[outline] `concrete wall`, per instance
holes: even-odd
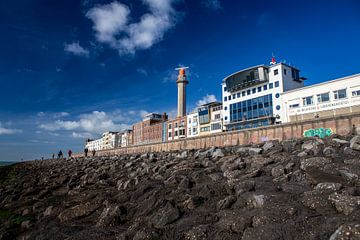
[[[322,118],[311,120],[301,121],[252,129],[241,130],[237,131],[220,133],[207,136],[191,138],[163,143],[157,143],[140,145],[114,149],[110,150],[98,151],[97,155],[101,156],[137,153],[156,152],[179,150],[198,149],[214,146],[218,147],[240,145],[252,143],[259,143],[264,141],[276,139],[279,140],[283,140],[303,137],[305,131],[322,128],[331,129],[332,132],[341,135],[349,134],[352,130],[354,125],[356,127],[360,127],[360,114],[354,114],[328,118]]]

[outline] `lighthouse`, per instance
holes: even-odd
[[[186,85],[190,82],[188,82],[185,70],[189,68],[187,67],[183,67],[175,69],[179,71],[179,72],[177,81],[176,81],[178,88],[178,112],[177,117],[182,117],[186,116]]]

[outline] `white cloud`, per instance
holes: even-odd
[[[1,121],[0,123],[0,135],[10,135],[15,134],[22,133],[22,130],[18,129],[7,128],[3,127]]]
[[[146,69],[142,68],[137,68],[137,72],[140,74],[145,75],[143,76],[148,76],[148,71],[147,73]]]
[[[86,16],[93,21],[93,28],[95,31],[96,37],[99,42],[108,44],[111,47],[118,50],[119,54],[133,54],[138,50],[147,49],[151,47],[156,43],[162,40],[165,33],[166,32],[175,25],[175,11],[172,6],[173,0],[143,0],[143,3],[148,6],[151,12],[142,15],[139,22],[133,23],[129,23],[131,11],[126,5],[115,1],[111,3],[103,5],[98,5],[88,11]]]
[[[38,111],[37,116],[41,118],[48,117],[53,118],[57,119],[55,118],[60,118],[69,116],[69,113],[65,112],[59,112],[51,113],[39,112]]]
[[[218,101],[217,100],[215,96],[216,95],[210,95],[208,94],[205,96],[197,102],[197,106],[203,105],[209,103]]]
[[[76,132],[72,132],[71,137],[76,138],[86,139],[90,139],[94,137],[93,136],[91,133],[83,132],[78,133]]]
[[[53,122],[43,123],[38,126],[41,129],[51,132],[63,130],[76,132],[71,136],[75,137],[85,133],[94,134],[100,134],[107,131],[121,131],[130,128],[132,124],[140,119],[147,112],[142,110],[138,111],[125,112],[118,110],[113,112],[108,113],[101,111],[93,111],[92,113],[80,115],[78,120],[71,121],[57,120]]]
[[[74,55],[88,57],[89,55],[89,51],[81,46],[80,46],[79,42],[74,42],[70,44],[65,43],[64,50],[65,51],[74,54]]]
[[[222,7],[219,1],[220,0],[203,0],[202,3],[204,6],[210,9],[214,10],[218,10],[222,9]]]

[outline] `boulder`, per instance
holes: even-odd
[[[333,138],[332,141],[333,141],[340,144],[348,144],[349,142],[349,141],[336,138]]]
[[[279,177],[283,175],[284,175],[285,171],[283,166],[281,165],[279,165],[277,166],[273,168],[272,167],[271,174],[274,177]]]
[[[329,195],[328,199],[330,200],[338,212],[342,213],[346,215],[347,215],[351,214],[354,210],[358,209],[360,205],[360,197],[358,196],[351,196],[342,194],[334,193],[330,195]]]
[[[350,141],[350,148],[354,150],[360,151],[360,136],[357,136],[353,137]]]
[[[103,209],[102,213],[101,214],[96,225],[99,226],[113,226],[117,225],[120,221],[120,215],[125,213],[125,209],[123,208],[121,208],[117,205],[112,205]]]
[[[212,153],[212,157],[213,159],[220,158],[225,156],[223,152],[223,150],[218,148],[219,149],[217,149]]]
[[[179,208],[174,207],[170,202],[166,202],[168,203],[156,213],[154,215],[152,218],[152,222],[156,228],[162,228],[169,224],[173,223],[174,222],[180,217],[180,213],[178,209]]]
[[[220,200],[217,205],[217,209],[220,210],[229,208],[236,202],[237,198],[234,196],[229,196],[224,199]]]
[[[342,225],[330,236],[329,240],[359,240],[360,238],[360,224],[354,223],[348,223]]]
[[[336,153],[336,151],[333,147],[329,146],[327,147],[325,147],[323,151],[323,154],[326,156],[330,156]]]
[[[306,170],[313,167],[318,168],[322,167],[327,164],[331,163],[331,160],[327,158],[323,157],[311,157],[313,158],[302,159],[300,163],[300,167],[302,170]]]
[[[316,185],[314,189],[317,190],[322,190],[337,191],[341,189],[342,185],[343,184],[337,183],[333,183],[328,182],[324,183],[320,183]]]

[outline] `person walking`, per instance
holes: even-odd
[[[96,150],[94,148],[92,151],[92,156],[94,157],[96,153]]]
[[[68,150],[68,158],[71,159],[72,155],[72,151],[70,150]]]
[[[84,151],[84,156],[87,157],[88,153],[88,148],[85,148]]]
[[[55,154],[53,152],[52,154],[52,159],[56,158],[55,157]]]
[[[61,149],[58,154],[58,159],[63,158],[63,154]]]

